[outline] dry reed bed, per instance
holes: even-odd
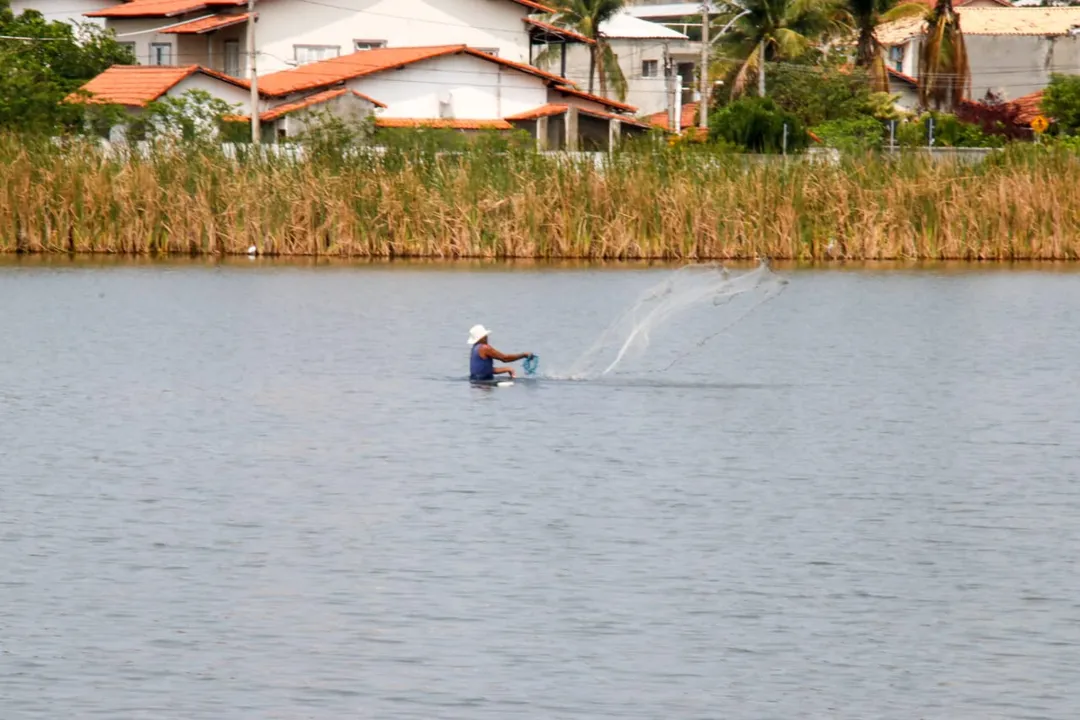
[[[139,160],[108,159],[95,149],[76,145],[64,150],[0,136],[0,251],[25,252],[234,254],[254,245],[266,254],[358,257],[686,259],[744,259],[766,256],[778,259],[1076,259],[1080,254],[1080,157],[1041,150],[1012,153],[974,167],[917,160],[857,159],[835,166],[804,163],[747,163],[736,157],[695,156],[671,152],[620,155],[602,167],[526,154],[429,157],[392,154],[379,160],[232,162],[211,151],[161,153]]]

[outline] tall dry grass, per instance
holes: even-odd
[[[0,135],[0,251],[21,252],[244,254],[252,244],[267,254],[357,257],[687,259],[1074,259],[1080,256],[1080,157],[1043,148],[1011,151],[975,167],[920,159],[857,158],[833,165],[804,163],[751,163],[741,158],[656,150],[615,155],[599,169],[591,163],[518,152],[434,156],[396,152],[329,161],[229,160],[213,149],[153,152],[146,158],[107,157],[95,146],[73,143],[63,147]]]

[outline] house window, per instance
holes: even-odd
[[[239,40],[233,39],[224,41],[224,61],[223,72],[227,75],[234,77],[239,77],[241,72],[240,65],[240,57]]]
[[[659,60],[643,60],[642,65],[642,69],[641,76],[647,78],[659,76]]]
[[[163,66],[172,65],[172,45],[168,43],[151,43],[150,48],[150,64],[153,65]]]
[[[888,49],[888,56],[890,65],[898,72],[903,72],[904,52],[904,46],[893,46]]]
[[[316,45],[294,45],[294,59],[298,65],[302,65],[338,57],[340,52],[340,46]]]
[[[374,49],[384,48],[387,44],[385,40],[372,40],[358,39],[354,41],[354,51],[362,51]]]
[[[478,47],[473,49],[491,56],[498,57],[499,55],[499,48],[483,47]]]

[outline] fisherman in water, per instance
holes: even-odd
[[[496,375],[505,374],[512,378],[516,377],[513,369],[509,367],[495,367],[494,360],[506,363],[510,363],[532,357],[532,353],[523,353],[511,355],[505,355],[488,344],[488,337],[490,333],[483,325],[475,325],[470,329],[468,342],[471,347],[470,360],[470,381],[483,382],[494,380]]]

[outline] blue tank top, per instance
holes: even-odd
[[[483,343],[477,343],[472,346],[470,357],[470,380],[477,381],[484,381],[494,379],[494,359],[481,357],[479,351]]]

